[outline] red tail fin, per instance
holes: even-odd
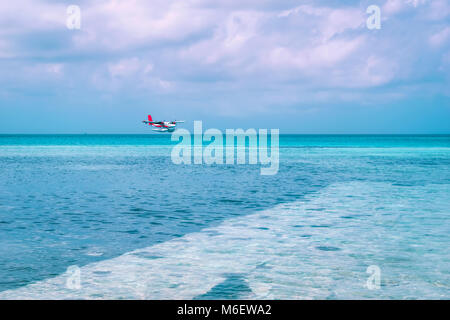
[[[148,121],[152,122],[153,121],[151,115],[148,115]]]

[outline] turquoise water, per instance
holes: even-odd
[[[450,199],[450,135],[280,135],[280,169],[275,176],[261,176],[259,165],[176,165],[171,162],[170,153],[173,145],[168,134],[155,135],[0,135],[0,298],[182,298],[186,299],[239,298],[345,299],[350,298],[417,298],[450,299],[449,211]],[[67,288],[68,266],[81,267],[81,289]],[[367,267],[372,265],[380,268],[380,288],[370,290],[367,286]]]

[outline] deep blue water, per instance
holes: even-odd
[[[186,239],[205,236],[205,231],[228,235],[234,222],[246,233],[256,229],[251,225],[241,227],[249,221],[272,220],[270,225],[258,227],[257,232],[242,245],[234,236],[224,239],[212,238],[208,241],[225,250],[233,264],[223,266],[222,275],[203,291],[188,290],[187,298],[234,298],[265,297],[259,293],[264,292],[271,298],[351,298],[449,298],[450,260],[449,254],[450,156],[450,135],[280,135],[280,166],[277,175],[262,176],[258,165],[174,165],[169,153],[173,145],[168,134],[156,135],[0,135],[0,291],[4,291],[3,298],[14,297],[15,289],[63,274],[69,265],[88,266],[97,261],[107,261],[136,249],[163,246],[168,257],[193,247],[201,258],[191,269],[209,273],[214,265],[207,268],[209,247]],[[383,273],[381,290],[364,289],[367,265],[379,265]],[[250,257],[254,246],[265,243],[256,260],[238,267],[240,257]],[[280,242],[268,241],[265,233],[274,231]],[[162,259],[159,271],[161,278],[168,274]],[[186,242],[185,246],[172,241],[178,238]],[[193,282],[186,287],[200,287],[199,282]],[[299,246],[295,253],[285,248]],[[289,272],[277,268],[289,266]],[[175,269],[175,273],[183,274],[183,269]],[[160,297],[149,293],[145,298]],[[250,248],[244,254],[241,247]]]

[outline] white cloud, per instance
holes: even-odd
[[[300,69],[305,69],[310,70],[319,68],[322,69],[335,65],[347,57],[365,42],[363,36],[349,40],[334,40],[314,46],[300,49],[301,50],[292,50],[284,47],[274,48],[269,55],[269,60],[273,65],[281,67],[294,67]]]
[[[112,77],[129,76],[135,74],[141,67],[141,63],[138,58],[134,57],[135,58],[125,59],[121,60],[115,63],[112,63],[108,65],[108,70],[110,74]]]
[[[266,72],[270,72],[276,77],[298,77],[299,73],[304,76],[313,76],[317,78],[326,75],[323,80],[324,84],[334,82],[327,69],[332,68],[338,69],[346,67],[341,62],[345,62],[356,51],[365,44],[365,36],[356,34],[347,35],[345,33],[363,29],[364,23],[364,12],[354,8],[340,9],[303,5],[290,10],[262,12],[254,11],[246,11],[230,12],[227,18],[220,22],[212,37],[193,44],[186,49],[182,49],[180,57],[185,61],[194,61],[199,64],[216,67],[228,74],[247,77],[253,75],[257,76]]]
[[[415,10],[423,19],[434,20],[442,20],[446,18],[450,13],[450,2],[447,0],[387,0],[383,6],[381,11],[382,17],[388,16],[389,17],[394,16],[397,14]],[[416,11],[420,9],[420,12]]]
[[[148,1],[140,0],[118,1],[103,1],[94,2],[88,6],[82,7],[83,29],[74,39],[76,45],[81,49],[91,46],[104,48],[111,50],[128,49],[132,46],[141,46],[159,44],[166,42],[180,41],[212,26],[216,20],[217,12],[204,8],[195,7],[188,1]]]
[[[428,12],[426,13],[427,17],[431,20],[442,20],[447,19],[450,14],[450,2],[447,0],[434,0],[430,2],[430,3]]]
[[[174,88],[175,86],[174,82],[162,78],[158,75],[154,73],[154,65],[147,60],[136,57],[132,57],[130,58],[122,59],[108,63],[106,66],[102,64],[98,65],[91,75],[91,82],[95,87],[104,91],[117,92],[121,90],[145,90],[166,92]]]
[[[361,87],[368,86],[375,86],[384,84],[388,82],[394,78],[396,72],[397,66],[392,62],[388,60],[375,56],[369,56],[366,61],[364,68],[362,68],[357,80],[352,83],[358,83]]]
[[[242,61],[242,58],[248,55],[244,52],[249,49],[248,44],[251,39],[257,36],[260,36],[258,28],[265,14],[251,11],[245,12],[232,12],[226,17],[222,21],[218,21],[218,24],[212,37],[196,43],[185,49],[181,49],[181,57],[209,64],[222,62],[228,65],[236,65],[236,61]]]
[[[429,40],[432,45],[436,47],[441,45],[448,41],[450,37],[450,27],[446,27],[440,31],[439,32],[432,35]]]
[[[48,80],[57,79],[61,79],[64,74],[65,65],[61,63],[37,63],[33,64],[24,66],[19,69],[16,68],[17,76],[23,81],[27,81],[32,80],[39,79],[40,83],[44,82]]]
[[[329,5],[308,1],[298,7],[290,7],[291,2],[246,0],[237,1],[175,0],[84,1],[80,3],[82,18],[81,30],[68,30],[65,25],[66,4],[56,4],[41,0],[30,1],[18,0],[0,4],[0,39],[0,59],[17,59],[17,64],[22,63],[24,58],[31,57],[30,64],[38,58],[45,58],[49,65],[36,67],[29,77],[41,72],[55,75],[71,77],[71,83],[84,83],[84,79],[93,79],[88,85],[101,90],[134,90],[183,93],[202,92],[209,90],[235,90],[246,93],[250,87],[255,92],[270,87],[276,90],[298,92],[302,87],[302,93],[317,97],[316,92],[327,92],[327,98],[338,88],[366,89],[427,74],[433,67],[416,62],[426,60],[426,50],[443,54],[450,31],[442,21],[448,15],[449,7],[448,0],[386,0],[382,8],[382,16],[389,18],[376,33],[365,27],[366,15],[364,1],[353,5]],[[4,68],[0,73],[6,82],[14,74]],[[55,47],[45,45],[48,39],[58,43]],[[428,43],[433,45],[433,51],[423,46]],[[28,44],[29,39],[38,39]]]
[[[46,64],[44,65],[47,72],[58,75],[62,73],[64,65],[59,63],[49,63],[51,64]]]
[[[351,8],[339,9],[323,7],[317,7],[309,5],[302,5],[293,9],[281,12],[278,16],[280,18],[285,18],[291,16],[291,18],[300,19],[304,19],[308,16],[314,17],[315,22],[314,26],[322,36],[322,41],[326,41],[337,35],[349,30],[361,27],[365,23],[364,13],[358,8]]]
[[[0,36],[11,34],[20,34],[25,32],[56,29],[61,28],[65,28],[66,18],[66,4],[48,3],[44,1],[20,0],[15,0],[13,1],[5,1],[0,4]]]
[[[383,6],[381,11],[382,15],[386,14],[388,15],[392,15],[397,13],[401,11],[405,8],[405,5],[406,1],[404,0],[387,0],[385,4]]]
[[[383,5],[382,9],[382,13],[388,14],[389,15],[393,15],[410,8],[416,8],[423,5],[427,4],[430,0],[387,0],[385,4]]]
[[[160,79],[158,79],[158,82],[161,87],[161,88],[165,89],[169,89],[173,87],[173,84],[171,82]]]

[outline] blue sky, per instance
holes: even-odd
[[[192,129],[192,120],[204,120],[203,128],[279,128],[281,133],[450,133],[450,2],[446,0],[295,1],[233,0],[75,1],[16,0],[0,3],[0,133],[150,133],[149,128],[140,123],[149,112],[157,119],[187,119],[185,127]],[[81,8],[81,30],[71,30],[66,27],[67,7],[72,3]],[[368,5],[378,5],[381,10],[381,29],[369,30],[366,25]]]

